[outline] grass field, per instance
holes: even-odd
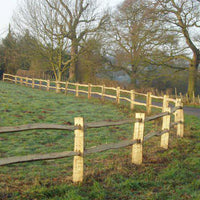
[[[144,145],[144,163],[140,166],[131,165],[131,148],[109,151],[88,156],[85,159],[85,179],[82,185],[74,185],[72,182],[72,168],[73,158],[69,158],[57,160],[33,162],[0,167],[0,199],[25,200],[47,199],[62,200],[73,200],[128,199],[200,199],[200,159],[199,155],[200,145],[200,120],[194,117],[186,116],[186,136],[182,139],[177,139],[173,133],[170,138],[170,148],[166,151],[159,147],[159,137],[154,138]],[[76,98],[71,95],[56,94],[53,92],[48,92],[7,83],[0,82],[0,94],[1,92],[0,105],[1,114],[0,116],[1,126],[7,126],[36,123],[73,124],[74,117],[83,116],[86,122],[118,120],[130,118],[135,115],[125,105],[117,106],[111,102],[102,102],[97,99],[88,100],[83,97]],[[17,156],[38,153],[73,151],[74,132],[66,131],[42,130],[35,130],[18,133],[6,134],[0,134],[0,157]],[[90,129],[86,131],[86,148],[103,144],[131,138],[133,131],[133,124],[116,127]],[[145,125],[145,133],[155,130],[154,124],[150,123]],[[137,112],[143,111],[142,108],[136,107]]]

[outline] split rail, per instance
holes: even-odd
[[[11,134],[14,132],[20,132],[30,130],[43,129],[66,130],[70,131],[74,131],[74,150],[70,151],[60,152],[44,154],[36,154],[24,156],[12,157],[0,158],[0,166],[18,163],[37,161],[42,160],[46,160],[59,159],[69,157],[74,157],[73,166],[73,183],[83,182],[84,178],[84,157],[88,155],[109,150],[114,149],[124,148],[130,146],[132,147],[131,160],[132,164],[141,165],[143,161],[143,144],[150,139],[155,136],[160,136],[160,148],[168,149],[169,144],[169,140],[173,126],[176,130],[177,137],[184,137],[184,121],[183,104],[181,99],[176,99],[174,108],[169,107],[169,102],[172,100],[166,96],[163,99],[162,113],[153,116],[145,117],[145,113],[136,113],[134,119],[130,119],[114,122],[99,122],[85,123],[83,117],[76,117],[74,120],[74,125],[70,125],[68,126],[64,125],[48,124],[31,124],[18,126],[6,127],[0,127],[0,134],[6,133]],[[104,144],[90,148],[85,148],[84,135],[86,130],[90,128],[96,128],[114,126],[118,126],[126,124],[131,124],[134,123],[134,128],[133,133],[129,133],[133,136],[131,140],[123,140],[117,143]],[[149,134],[144,135],[145,123],[151,121],[153,121],[160,118],[162,119],[162,127],[160,131],[148,133]],[[117,91],[116,99],[120,99],[119,88]],[[14,80],[17,84],[19,77],[14,76],[10,75],[15,78]],[[6,78],[4,73],[4,80],[14,81],[10,78]],[[91,84],[88,88],[88,95],[92,93],[90,89]],[[28,79],[25,79],[27,84],[32,84],[35,80],[31,83],[28,82]],[[131,105],[136,102],[132,98]],[[150,96],[150,97],[154,96],[148,93],[146,97]],[[170,117],[174,115],[174,122],[172,122],[172,117]],[[51,88],[49,83],[45,86]],[[102,93],[105,97],[105,93],[102,89]],[[77,96],[77,92],[81,90],[75,90]],[[55,88],[58,88],[57,84]],[[149,100],[149,106],[151,103]],[[20,80],[24,78],[20,78]],[[76,84],[76,88],[78,87]],[[62,89],[61,87],[58,89]]]
[[[171,98],[170,99],[168,95],[160,96],[156,96],[149,92],[146,94],[141,93],[137,92],[134,90],[129,90],[121,89],[120,87],[114,88],[116,87],[108,87],[104,85],[82,84],[78,83],[66,82],[52,81],[48,80],[38,79],[31,78],[18,76],[4,73],[3,76],[3,81],[10,81],[15,83],[16,84],[18,83],[22,85],[30,86],[34,88],[44,89],[48,91],[53,90],[57,92],[55,93],[63,92],[66,94],[69,92],[73,92],[77,98],[79,96],[82,94],[86,94],[89,100],[92,97],[101,97],[102,100],[109,99],[114,99],[118,105],[122,101],[126,101],[130,103],[130,109],[134,111],[135,105],[143,106],[146,107],[146,111],[150,115],[152,108],[162,109],[163,111],[163,107],[165,104],[167,98],[168,102],[173,104],[177,101],[176,100]],[[162,101],[162,106],[161,104]]]

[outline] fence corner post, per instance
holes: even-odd
[[[151,107],[152,101],[151,94],[153,93],[149,92],[147,93],[146,102],[146,106],[147,114],[150,114],[151,112]]]
[[[137,140],[138,141],[137,143],[132,145],[132,163],[137,165],[141,165],[142,164],[143,150],[142,144],[144,136],[144,126],[145,114],[143,113],[136,113],[135,118],[136,121],[134,127],[133,140]]]
[[[183,137],[184,135],[184,117],[183,104],[181,99],[176,99],[176,107],[180,107],[180,109],[178,109],[175,113],[175,122],[179,123],[177,125],[177,136],[179,137]]]
[[[134,92],[136,91],[132,90],[130,91],[131,93],[131,102],[130,106],[131,110],[134,110],[134,105],[135,97],[135,93]]]
[[[162,128],[163,132],[165,129],[167,132],[161,135],[161,142],[160,146],[165,149],[168,149],[169,141],[170,124],[171,114],[170,116],[171,108],[167,107],[166,107],[164,111],[165,112],[169,112],[169,114],[165,116],[163,116]]]
[[[74,124],[77,128],[78,127],[74,132],[75,136],[74,141],[74,152],[76,152],[80,154],[81,155],[75,156],[74,155],[73,170],[73,182],[76,183],[81,182],[83,181],[84,173],[84,160],[83,156],[84,152],[84,121],[82,117],[76,117],[74,120]]]
[[[3,83],[5,80],[5,74],[3,72]]]

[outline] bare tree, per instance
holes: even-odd
[[[181,58],[186,60],[189,64],[188,71],[189,71],[188,86],[188,93],[191,98],[195,90],[198,71],[198,67],[200,63],[200,53],[199,48],[200,42],[196,39],[200,37],[199,31],[200,27],[200,5],[198,0],[157,0],[160,7],[160,12],[164,17],[164,21],[162,22],[166,24],[166,32],[171,32],[171,34],[175,34],[178,38],[179,42],[175,48],[171,49],[169,56],[169,60],[177,59]]]
[[[114,14],[111,26],[112,27],[111,36],[114,36],[114,51],[117,62],[117,69],[120,69],[124,71],[130,76],[132,84],[136,84],[136,80],[138,75],[146,66],[147,60],[151,59],[152,53],[161,43],[163,39],[161,25],[157,19],[156,5],[150,1],[142,0],[126,0],[121,4],[120,4]]]
[[[107,20],[107,15],[102,16],[99,11],[97,4],[97,0],[45,0],[49,7],[56,12],[59,17],[60,21],[58,24],[60,28],[61,34],[64,38],[70,39],[70,52],[72,60],[70,64],[70,68],[69,79],[72,80],[79,80],[78,67],[78,63],[79,47],[81,42],[86,35],[92,34],[99,30],[104,25]]]
[[[36,38],[35,43],[37,54],[39,54],[46,58],[51,66],[57,81],[60,81],[63,73],[66,71],[72,61],[69,56],[66,56],[66,52],[69,48],[69,42],[61,33],[61,29],[59,24],[63,20],[60,20],[58,13],[53,10],[49,8],[48,4],[44,1],[36,0],[24,0],[20,7],[18,11],[14,16],[14,21],[20,31],[26,30],[25,31],[29,30],[30,35]]]

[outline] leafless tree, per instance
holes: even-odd
[[[18,17],[15,16],[19,25],[25,29],[29,29],[31,34],[35,36],[41,43],[42,47],[47,47],[47,52],[54,70],[54,72],[58,72],[57,77],[59,78],[61,73],[69,66],[69,80],[79,80],[78,67],[79,47],[83,39],[88,35],[93,34],[101,28],[102,28],[107,19],[107,15],[102,15],[97,5],[97,0],[42,0],[44,1],[36,0],[24,0],[20,10],[17,13]],[[62,59],[64,59],[64,52],[70,53],[70,58],[66,61]]]
[[[84,37],[97,31],[102,28],[107,20],[107,15],[102,16],[97,5],[97,0],[45,0],[49,7],[57,13],[61,21],[58,24],[60,28],[61,34],[66,38],[70,40],[71,50],[71,55],[72,61],[70,65],[70,69],[69,78],[71,80],[79,80],[78,67],[78,60],[79,48],[80,44]]]
[[[23,2],[17,11],[14,16],[14,21],[16,25],[20,31],[25,31],[29,30],[30,35],[35,38],[35,43],[37,54],[39,54],[46,58],[51,66],[57,81],[60,81],[63,73],[67,70],[72,59],[66,57],[66,52],[70,47],[69,42],[61,33],[61,29],[59,25],[62,21],[59,16],[54,10],[49,8],[48,4],[44,1],[36,0],[24,0]]]
[[[179,40],[179,42],[176,47],[171,50],[169,54],[169,59],[173,60],[174,59],[184,59],[189,63],[188,72],[189,70],[188,87],[188,93],[191,98],[195,91],[197,75],[198,75],[198,67],[200,63],[200,53],[199,49],[200,43],[196,38],[200,38],[199,29],[200,31],[200,5],[198,0],[157,0],[158,4],[160,7],[160,14],[164,16],[164,20],[163,21],[166,25],[166,31],[177,36]]]
[[[141,0],[125,0],[122,4],[118,6],[117,10],[115,11],[111,26],[112,28],[111,34],[114,38],[113,43],[115,44],[114,47],[115,56],[117,61],[117,68],[122,70],[126,72],[131,78],[132,84],[136,84],[137,77],[144,68],[146,66],[147,60],[151,59],[152,53],[163,41],[161,25],[157,19],[158,17],[156,10],[158,5],[151,1]]]

